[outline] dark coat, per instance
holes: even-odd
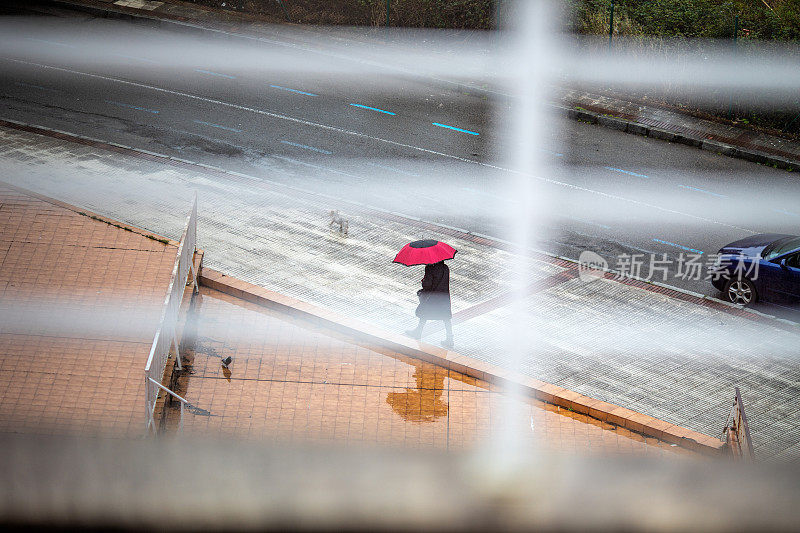
[[[423,319],[432,320],[443,320],[452,318],[450,294],[449,293],[449,268],[442,262],[431,265],[426,265],[425,270],[425,274],[422,280],[422,289],[417,292],[420,302],[416,310],[416,316]]]

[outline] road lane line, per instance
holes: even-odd
[[[327,155],[332,155],[333,152],[318,148],[302,144],[292,142],[283,140],[282,139],[281,143],[300,148],[320,153]]]
[[[636,177],[647,179],[650,179],[650,177],[646,175],[618,168],[607,166],[603,168],[613,171],[617,172],[622,173]]]
[[[141,57],[133,56],[123,54],[115,53],[110,54],[112,55],[128,59],[131,59],[139,61],[146,62],[151,64],[155,64],[160,65],[161,63],[157,61]]]
[[[393,116],[397,115],[396,114],[396,113],[380,109],[359,104],[351,103],[349,105],[354,107],[361,108],[368,110],[369,110],[375,111]]]
[[[159,111],[129,104],[122,103],[117,101],[105,100],[105,102],[114,105],[127,108],[148,112],[154,114],[159,114]]]
[[[794,213],[784,209],[773,209],[774,212],[791,216],[796,217],[800,217],[800,214]]]
[[[565,155],[562,153],[560,153],[545,149],[539,148],[538,151],[543,152],[548,154],[553,155],[557,157],[562,157]]]
[[[700,254],[704,254],[704,252],[700,250],[695,249],[678,244],[658,239],[653,239],[653,241],[662,244],[678,248],[687,251]]]
[[[479,136],[480,134],[476,132],[455,127],[435,122],[434,121],[433,125],[439,127],[452,130],[459,132],[465,133],[476,136]]]
[[[48,40],[30,37],[25,37],[25,39],[52,45],[71,48],[76,48],[76,46],[64,43]]]
[[[563,215],[566,218],[574,221],[593,226],[599,227],[603,229],[609,230],[613,229],[610,226],[585,219],[573,216]]]
[[[206,70],[202,69],[193,69],[197,72],[224,78],[231,79],[236,79],[236,77],[231,75],[224,74]]]
[[[760,233],[751,229],[662,206],[584,187],[491,164],[408,144],[372,136],[367,134],[266,111],[215,99],[118,78],[17,59],[1,56],[4,60],[77,75],[143,88],[159,92],[219,105],[264,116],[352,136],[437,156],[503,172],[530,177],[549,184],[595,195],[600,197],[648,208],[753,234]]]
[[[710,195],[721,198],[729,198],[725,195],[721,194],[695,187],[681,184],[678,184],[679,187]]]
[[[315,97],[319,95],[316,94],[307,92],[276,85],[270,85],[270,87],[299,94]]]
[[[60,90],[48,87],[22,82],[15,82],[15,85],[21,86],[23,87],[34,88],[46,91],[57,92],[62,92]]]
[[[224,126],[217,124],[207,122],[198,120],[194,120],[195,123],[221,129],[238,133],[240,133],[243,131],[238,129]]]

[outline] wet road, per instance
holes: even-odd
[[[3,39],[0,49],[2,110],[0,117],[99,139],[298,186],[318,192],[500,238],[508,238],[509,217],[520,207],[511,187],[517,175],[505,157],[517,142],[509,124],[516,102],[496,92],[393,72],[353,77],[344,73],[295,71],[282,66],[229,64],[209,55],[206,65],[196,53],[183,60],[184,36],[130,22],[115,25],[163,47],[135,47],[121,37],[100,47],[62,38],[44,21],[41,26]],[[541,172],[527,178],[534,181],[543,200],[539,206],[549,219],[538,247],[574,259],[584,250],[595,250],[617,268],[632,255],[641,254],[643,278],[652,273],[651,255],[664,267],[653,279],[706,294],[716,294],[704,275],[678,276],[679,263],[695,255],[706,266],[719,246],[752,233],[773,232],[800,234],[800,189],[796,175],[681,146],[548,116],[540,144],[528,148],[541,157]],[[75,36],[108,36],[108,21],[81,15],[73,18]],[[287,46],[293,39],[281,40],[280,30],[271,43],[247,44],[268,51],[278,48],[298,65],[314,52]],[[761,311],[797,318],[798,313],[773,305],[761,305]],[[345,54],[327,61],[351,69]],[[225,42],[215,41],[202,45],[225,51]]]

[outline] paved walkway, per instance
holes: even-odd
[[[559,96],[561,105],[570,109],[585,110],[595,119],[599,116],[607,116],[614,117],[632,126],[626,127],[628,132],[659,137],[668,140],[672,139],[694,146],[722,153],[730,147],[735,148],[729,152],[737,157],[756,162],[785,168],[800,169],[800,141],[788,139],[760,132],[754,129],[740,127],[697,117],[664,107],[649,105],[638,102],[632,102],[616,97],[575,90],[562,90]],[[622,122],[608,124],[615,128],[622,127]],[[585,119],[579,114],[577,118]],[[659,133],[651,133],[651,129]]]
[[[63,206],[0,185],[0,394],[0,431],[115,436],[141,436],[144,431],[144,393],[143,372],[176,256],[175,247],[73,211]]]
[[[411,221],[355,210],[343,213],[350,218],[350,236],[343,237],[328,229],[329,201],[270,183],[222,173],[178,167],[17,131],[1,130],[0,155],[6,178],[164,235],[178,236],[193,190],[199,193],[199,243],[207,252],[206,265],[241,279],[394,331],[410,328],[421,271],[389,263],[401,244],[420,237],[442,238],[460,250],[452,265],[453,310],[461,320],[455,324],[456,351],[501,366],[508,364],[508,277],[514,257],[502,249],[430,226],[426,230]],[[606,279],[584,284],[570,272],[571,265],[544,255],[526,258],[530,273],[530,331],[537,331],[540,350],[527,354],[522,370],[533,377],[719,438],[728,413],[734,385],[742,388],[758,456],[764,458],[800,459],[800,369],[797,350],[798,336],[766,322],[758,322],[736,314]],[[432,328],[428,340],[439,341]]]
[[[197,407],[184,412],[184,432],[210,437],[233,437],[272,441],[334,442],[338,444],[377,444],[413,448],[468,449],[498,436],[499,411],[517,413],[514,425],[527,447],[560,453],[661,455],[691,452],[537,400],[514,400],[505,396],[489,383],[315,327],[309,323],[203,287],[195,300],[192,319],[184,338],[186,371],[179,380],[177,392]],[[177,426],[180,412],[174,405],[169,416],[173,430]],[[220,361],[230,355],[234,361],[225,369]]]

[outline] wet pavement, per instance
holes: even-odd
[[[143,373],[176,255],[175,247],[124,229],[0,184],[0,369],[0,432],[121,436],[141,436],[144,432],[144,392]]]
[[[343,207],[325,197],[269,182],[195,168],[183,168],[17,131],[2,130],[4,148],[0,153],[8,180],[33,187],[48,194],[168,236],[179,236],[193,191],[199,194],[198,243],[207,253],[203,262],[211,269],[398,333],[411,327],[421,272],[388,263],[402,244],[423,237],[445,240],[460,250],[450,269],[454,314],[464,319],[455,323],[456,352],[497,365],[507,365],[510,316],[508,278],[514,259],[513,254],[464,235],[458,239],[442,228],[349,207],[341,212],[350,220],[350,235],[342,237],[328,227],[328,210]],[[800,457],[800,420],[796,405],[800,398],[797,335],[763,322],[603,278],[587,284],[564,273],[570,267],[545,256],[529,257],[531,328],[541,335],[542,350],[525,356],[524,374],[718,438],[730,410],[734,386],[740,386],[746,406],[757,457],[794,460]],[[438,343],[440,334],[430,327],[425,340]]]
[[[353,444],[375,444],[416,448],[461,449],[474,447],[497,435],[500,412],[517,412],[514,424],[527,446],[563,453],[670,455],[691,452],[561,408],[530,399],[513,400],[491,384],[369,344],[204,287],[195,300],[184,347],[185,369],[178,381],[178,392],[193,405],[184,412],[184,432],[209,437],[235,437],[266,441],[331,442]],[[169,410],[168,425],[170,432],[178,431],[180,410],[174,403]],[[226,357],[234,358],[228,369],[220,363]]]

